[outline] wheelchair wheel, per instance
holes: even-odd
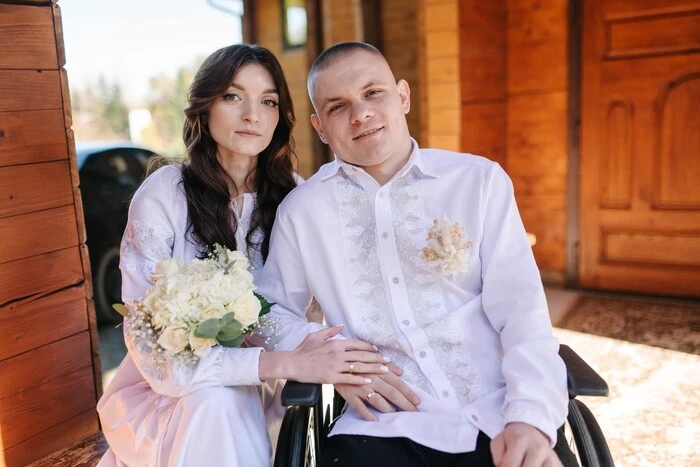
[[[281,425],[274,465],[276,467],[315,467],[317,463],[317,431],[315,427],[315,412],[314,408],[298,406],[293,406],[288,408]]]
[[[588,408],[581,401],[573,399],[569,401],[569,412],[567,419],[574,439],[576,451],[582,467],[615,467],[611,454],[597,422]]]
[[[614,467],[614,462],[607,442],[597,421],[588,407],[579,400],[574,400],[574,401],[578,407],[580,415],[583,419],[588,429],[589,436],[595,446],[595,450],[600,467]]]

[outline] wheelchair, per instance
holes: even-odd
[[[291,381],[286,384],[282,394],[282,403],[287,409],[281,425],[273,467],[315,467],[319,461],[332,420],[341,414],[345,403],[336,392],[324,415],[321,385],[301,383]],[[614,463],[607,443],[598,423],[586,405],[576,398],[580,396],[608,396],[608,387],[606,382],[579,356],[568,346],[560,345],[559,354],[566,365],[569,400],[567,421],[574,443],[575,451],[582,467],[613,467]]]

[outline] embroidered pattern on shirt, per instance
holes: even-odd
[[[441,278],[423,257],[422,250],[425,239],[425,233],[430,227],[431,221],[424,216],[425,210],[423,201],[419,194],[421,182],[412,171],[393,183],[390,195],[396,244],[407,290],[409,302],[417,325],[423,330],[438,363],[457,392],[457,397],[461,404],[467,404],[487,394],[486,385],[472,362],[470,350],[464,343],[460,325],[453,314],[448,313],[444,303],[440,282]]]
[[[138,272],[145,273],[149,275],[154,272],[155,264],[158,260],[170,257],[174,239],[174,235],[172,231],[162,226],[156,226],[144,221],[136,220],[130,220],[127,225],[120,247],[120,267],[133,272]],[[136,251],[141,256],[145,257],[145,260],[135,261],[131,258]]]
[[[355,302],[353,309],[357,310],[358,325],[356,331],[358,338],[374,344],[379,348],[381,353],[389,358],[404,371],[402,378],[434,396],[431,386],[412,357],[408,355],[394,335],[389,301],[378,258],[375,215],[371,197],[356,183],[343,172],[334,186],[335,196],[339,205],[339,218],[343,234],[342,246],[347,265],[346,270]]]

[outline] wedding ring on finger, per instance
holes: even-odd
[[[349,365],[348,372],[352,374],[354,370],[354,363],[349,363]]]
[[[370,392],[367,396],[368,401],[372,400],[371,399],[376,393],[377,392],[374,391]]]

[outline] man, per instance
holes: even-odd
[[[512,184],[499,165],[477,156],[420,148],[409,134],[405,115],[410,109],[410,88],[404,80],[396,81],[383,55],[369,44],[352,42],[333,45],[318,57],[309,71],[308,88],[315,111],[311,121],[321,140],[329,145],[337,158],[290,194],[279,207],[271,241],[271,250],[259,282],[259,292],[277,304],[272,315],[282,322],[282,334],[278,349],[292,349],[319,324],[305,323],[304,312],[313,296],[319,301],[329,325],[344,325],[343,336],[371,342],[390,361],[404,371],[399,379],[391,370],[362,387],[335,386],[350,406],[336,423],[323,455],[323,465],[466,465],[541,466],[560,465],[553,448],[567,412],[566,370],[558,354],[558,341],[553,337],[541,281],[514,199]],[[363,373],[361,362],[349,366],[348,372]]]

